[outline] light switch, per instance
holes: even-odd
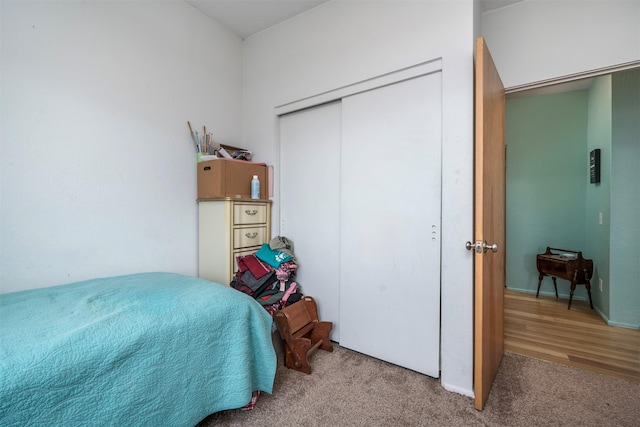
[[[599,214],[599,225],[602,225],[603,223],[603,214],[601,211]]]

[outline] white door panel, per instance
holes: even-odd
[[[439,377],[441,157],[441,73],[438,72],[344,98],[342,102],[342,136],[340,262],[340,345],[434,377]]]
[[[331,338],[338,342],[340,338],[339,305],[339,239],[341,108],[340,101],[280,116],[280,233],[293,241],[295,254],[299,265],[297,280],[304,294],[312,296],[317,300],[320,320],[335,322]]]

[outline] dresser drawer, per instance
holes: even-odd
[[[258,247],[249,248],[245,248],[240,250],[234,251],[233,254],[231,262],[232,263],[231,267],[231,271],[235,273],[238,269],[237,258],[239,256],[244,256],[252,254],[254,254],[260,249],[259,245]]]
[[[267,217],[267,206],[264,204],[234,203],[233,221],[235,225],[258,224],[266,223]]]
[[[245,199],[240,200],[226,199],[199,200],[198,218],[199,228],[198,251],[198,276],[214,282],[229,285],[237,269],[236,257],[240,255],[246,255],[257,252],[263,244],[270,242],[271,228],[271,205],[270,201]]]
[[[263,243],[267,241],[267,230],[266,226],[261,226],[259,227],[237,228],[233,230],[233,249],[246,248],[246,247],[259,246]]]

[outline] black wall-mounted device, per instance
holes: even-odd
[[[590,152],[590,183],[600,183],[600,149],[595,149]]]

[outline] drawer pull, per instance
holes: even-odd
[[[258,211],[255,209],[251,210],[247,209],[246,211],[245,209],[245,213],[248,215],[252,215],[250,216],[256,215]]]
[[[252,233],[247,232],[246,234],[245,232],[245,236],[250,239],[253,239],[257,237],[258,233],[256,232],[250,232]]]

